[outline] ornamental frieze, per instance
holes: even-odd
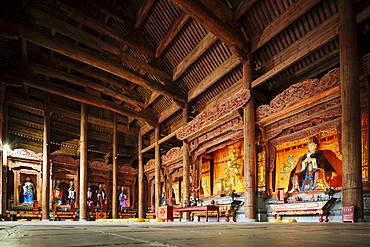
[[[320,94],[330,89],[340,85],[340,76],[339,69],[335,68],[323,76],[321,80],[317,79],[311,79],[307,80],[294,84],[277,96],[271,101],[269,105],[262,105],[256,109],[256,121],[260,120],[271,115],[279,112],[298,103]]]
[[[181,140],[185,139],[191,135],[209,126],[217,120],[222,118],[238,109],[242,107],[249,101],[250,97],[250,91],[246,89],[243,89],[238,92],[224,101],[211,106],[207,108],[197,115],[193,120],[183,127],[178,130],[177,134],[177,138]]]
[[[43,154],[41,153],[36,153],[30,150],[26,149],[15,149],[13,150],[8,150],[7,154],[8,156],[9,157],[32,160],[42,161],[43,157]]]
[[[182,159],[183,152],[183,148],[181,147],[176,147],[172,148],[165,154],[161,156],[162,165],[163,164],[167,164],[171,162],[178,161],[176,160]]]

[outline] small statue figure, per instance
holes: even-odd
[[[106,196],[104,188],[103,190],[103,185],[101,184],[99,184],[99,186],[96,192],[97,200],[97,208],[99,209],[103,209],[105,208],[105,204]]]
[[[74,188],[74,184],[73,181],[70,181],[69,187],[68,190],[68,198],[67,196],[68,204],[71,206],[75,201],[76,197],[76,193]]]
[[[89,211],[92,211],[94,206],[93,197],[93,192],[91,186],[88,187],[87,196],[87,206]]]
[[[126,210],[127,205],[127,201],[128,197],[126,191],[125,192],[123,185],[121,188],[121,191],[119,195],[120,211],[122,212]]]
[[[25,182],[23,186],[23,190],[24,204],[29,204],[27,205],[33,204],[34,200],[34,186],[32,182],[31,181],[30,177],[27,177]]]
[[[162,192],[160,199],[160,204],[161,206],[165,206],[166,204],[166,200],[164,192]]]
[[[60,206],[62,203],[63,193],[61,189],[61,185],[59,179],[57,182],[56,180],[56,184],[53,192],[54,193],[53,198],[54,203],[55,201],[56,206]]]

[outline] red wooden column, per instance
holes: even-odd
[[[117,114],[113,112],[113,122],[112,147],[113,151],[112,170],[112,180],[113,185],[112,192],[112,218],[115,219],[117,218],[117,198],[118,200],[117,191],[117,147],[118,149],[117,142]]]
[[[343,206],[347,206],[354,205],[358,213],[358,218],[362,218],[363,202],[362,179],[361,168],[362,164],[361,159],[361,119],[359,77],[359,61],[356,18],[356,0],[339,0],[339,25],[340,29],[339,33],[340,43],[340,66],[341,88],[342,122],[342,143],[343,169],[342,173],[343,189]]]
[[[80,200],[79,207],[80,205],[79,220],[83,221],[87,219],[87,167],[88,163],[87,156],[87,128],[88,120],[87,105],[83,103],[81,103],[81,111],[80,134],[80,185],[79,183],[80,189]]]
[[[5,144],[3,132],[5,123],[4,122],[4,110],[5,90],[5,86],[4,84],[0,84],[0,134],[0,152],[1,150],[0,157],[0,184],[0,218],[2,218],[3,212],[4,211],[3,204],[3,175],[3,168],[6,164],[6,157],[7,157],[5,148],[4,147]]]
[[[249,221],[256,221],[256,184],[255,180],[256,176],[256,157],[255,134],[255,127],[254,108],[253,101],[252,96],[243,109],[244,149],[244,191],[245,201],[244,205],[245,209],[245,219]],[[249,57],[243,61],[243,81],[247,89],[251,89],[252,75],[251,62],[251,58]]]
[[[183,189],[182,194],[183,206],[190,206],[190,156],[188,146],[188,144],[185,139],[183,142]],[[187,124],[188,120],[188,107],[186,104],[186,106],[183,110],[183,119],[184,125]]]
[[[161,164],[160,155],[159,138],[160,134],[159,127],[156,127],[155,130],[155,207],[156,217],[158,218],[159,209],[160,203],[161,192],[160,171],[160,162]]]
[[[140,133],[139,132],[138,139],[138,184],[138,218],[144,218],[144,173],[143,156],[141,152],[142,148],[142,137]]]
[[[47,220],[49,219],[50,209],[49,210],[50,204],[49,206],[50,200],[50,121],[49,102],[49,98],[46,98],[44,102],[44,112],[43,135],[43,152],[42,175],[42,218],[43,220]]]

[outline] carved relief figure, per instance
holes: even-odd
[[[330,186],[330,181],[336,176],[336,172],[324,155],[323,152],[317,149],[318,145],[318,141],[314,138],[311,138],[308,147],[309,151],[302,157],[301,166],[298,172],[293,175],[292,182],[293,187],[291,192],[296,191],[310,191],[320,189],[324,190]]]
[[[27,177],[25,183],[24,181],[23,190],[23,203],[26,204],[33,204],[34,200],[35,187],[34,186],[30,178],[31,177]]]
[[[243,191],[243,182],[242,165],[240,157],[239,159],[238,151],[234,146],[231,151],[232,155],[231,156],[231,160],[228,161],[228,165],[224,173],[223,178],[223,183],[224,191],[228,192],[232,190],[239,192]]]

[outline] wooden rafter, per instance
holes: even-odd
[[[257,49],[261,47],[278,34],[286,28],[300,17],[306,13],[322,0],[309,0],[311,1],[303,0],[299,0],[293,4],[281,15],[272,21],[260,34],[251,36],[251,51],[253,52],[257,50]]]
[[[231,23],[233,20],[233,14],[231,9],[226,5],[224,1],[218,0],[200,0],[204,5],[208,7],[209,10],[213,12],[215,16],[216,16],[222,21],[225,23]]]
[[[190,102],[196,98],[198,96],[205,91],[225,75],[238,65],[239,65],[241,61],[240,57],[233,55],[231,57],[224,62],[211,73],[188,92],[188,102]]]
[[[87,66],[75,63],[57,56],[49,57],[45,60],[47,61],[42,60],[43,63],[49,62],[66,68],[70,70],[76,71],[83,74],[96,79],[100,80],[103,84],[112,86],[121,89],[120,92],[121,95],[128,98],[125,102],[132,104],[136,106],[140,109],[144,107],[143,99],[136,93],[132,91],[128,92],[130,89],[124,84],[125,82],[115,80],[110,77],[107,73],[96,70],[91,69]],[[122,90],[125,91],[126,92],[122,92]]]
[[[188,20],[189,19],[189,15],[182,13],[176,20],[168,32],[165,36],[159,43],[156,49],[155,57],[157,58],[161,56],[161,55],[170,44],[176,36],[181,30],[182,28]]]
[[[65,4],[61,4],[60,7],[62,10],[66,11],[69,16],[73,19],[90,28],[102,34],[110,37],[135,50],[147,56],[152,57],[155,55],[147,46],[144,42],[144,39],[138,37],[134,37],[134,35],[128,36],[124,36],[114,32],[111,28],[104,24],[82,13],[78,10],[71,7]]]
[[[89,88],[122,101],[133,105],[139,107],[142,109],[143,104],[128,96],[122,94],[106,87],[102,85],[88,80],[81,77],[69,74],[52,67],[34,63],[29,66],[32,71],[43,75],[48,77],[57,78],[74,84],[84,88]]]
[[[236,21],[247,12],[254,3],[258,1],[256,0],[241,0],[239,5],[236,10],[234,14],[234,21]]]
[[[301,59],[313,51],[319,48],[324,45],[338,36],[338,16],[334,16],[329,19],[320,25],[315,29],[307,34],[299,40],[298,40],[279,54],[275,56],[268,62],[267,67],[273,67],[269,71],[264,74],[256,79],[252,83],[252,87],[256,87],[260,85],[269,79],[278,74],[282,71]],[[270,63],[273,66],[269,66]]]
[[[151,125],[157,125],[157,120],[152,116],[147,113],[147,114],[140,113],[123,107],[115,104],[112,102],[103,99],[99,99],[95,97],[85,93],[60,85],[35,77],[28,71],[23,71],[18,69],[10,68],[4,68],[2,71],[2,78],[14,80],[19,81],[31,87],[50,93],[63,97],[105,109],[126,116],[130,116],[140,120],[146,122]]]
[[[132,56],[128,53],[121,50],[84,31],[83,31],[64,21],[46,12],[32,7],[26,8],[26,13],[31,17],[32,21],[40,25],[45,26],[56,32],[60,33],[79,42],[91,47],[101,52],[106,52],[115,56],[121,59],[124,63],[135,67],[143,71],[151,74],[156,76],[161,79],[166,83],[171,82],[171,76],[162,70],[151,65],[143,61]]]
[[[37,110],[43,110],[43,103],[32,99],[25,100],[18,96],[14,95],[8,95],[7,99],[8,99],[9,104],[16,106],[26,107],[32,110],[36,109]],[[50,107],[50,111],[55,113],[62,114],[63,118],[75,120],[80,121],[80,111],[77,111],[63,107],[51,104]],[[107,119],[98,118],[90,114],[88,118],[88,123],[107,128],[112,128],[113,126],[112,121]],[[118,124],[118,130],[119,132],[129,136],[137,136],[138,129],[134,128],[129,128],[125,125],[121,124]]]
[[[216,42],[217,39],[218,38],[211,33],[208,33],[198,44],[178,65],[173,69],[173,81],[177,80],[200,56],[210,47]]]
[[[141,26],[144,22],[152,7],[155,2],[155,0],[145,0],[143,5],[141,7],[137,14],[137,16],[135,26],[136,29],[140,29]]]
[[[124,69],[119,62],[101,55],[92,52],[86,49],[70,44],[65,43],[65,41],[58,39],[58,38],[46,35],[32,29],[32,27],[25,24],[2,21],[0,23],[0,27],[6,30],[16,30],[22,37],[39,45],[74,59],[98,68],[122,78],[123,78],[133,83],[147,88],[174,99],[174,100],[180,104],[184,104],[186,98],[177,89],[177,91],[172,87],[165,86],[155,81],[148,81],[141,76],[131,71]]]
[[[170,0],[173,2],[194,18],[209,31],[211,32],[226,44],[232,47],[234,46],[242,50],[245,50],[244,40],[241,34],[237,32],[235,32],[235,28],[232,27],[226,23],[223,22],[215,16],[215,14],[210,11],[205,5],[197,0],[187,1],[189,0]]]

